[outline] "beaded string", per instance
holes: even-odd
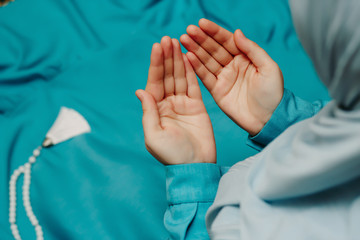
[[[36,158],[40,155],[42,148],[47,148],[70,139],[77,136],[85,133],[89,133],[91,129],[87,121],[83,116],[73,109],[65,107],[61,107],[60,111],[55,121],[47,133],[42,145],[37,148],[33,151],[33,155],[29,158],[28,162],[16,169],[11,176],[9,184],[9,221],[12,234],[16,240],[21,240],[21,238],[18,227],[16,223],[16,184],[18,179],[21,174],[24,174],[24,180],[22,190],[22,197],[24,208],[29,219],[35,230],[37,240],[44,240],[42,228],[35,215],[31,206],[30,197],[31,169],[32,165],[36,162]]]
[[[30,197],[31,170],[31,166],[36,162],[36,159],[40,154],[42,147],[40,146],[33,151],[33,155],[29,159],[29,161],[14,171],[10,179],[9,188],[9,219],[11,231],[15,240],[22,240],[16,222],[16,184],[18,179],[21,174],[24,174],[24,180],[22,190],[22,194],[23,204],[27,215],[29,219],[35,230],[37,240],[44,240],[42,228],[39,224],[38,220],[35,215],[31,206]]]

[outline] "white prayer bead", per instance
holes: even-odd
[[[12,231],[17,229],[17,226],[15,224],[11,224],[10,228],[11,228]]]
[[[30,220],[32,225],[35,226],[39,224],[38,219],[37,221],[36,217],[32,220]]]
[[[30,208],[31,207],[30,202],[29,200],[25,200],[27,201],[23,200],[23,204],[25,209],[28,208]]]
[[[21,166],[13,172],[9,186],[9,190],[10,198],[9,196],[10,208],[9,219],[13,236],[17,240],[21,240],[21,239],[16,222],[16,184],[18,177],[21,173],[25,174],[23,185],[23,190],[22,194],[23,198],[23,203],[25,207],[26,213],[29,217],[32,224],[34,225],[36,234],[37,240],[43,240],[43,232],[32,210],[30,200],[31,168],[31,164],[35,163],[36,159],[40,154],[42,147],[40,146],[33,151],[33,156],[29,157],[29,161],[25,166]],[[55,122],[46,135],[52,135],[52,139],[48,138],[43,142],[43,146],[46,147],[59,143],[81,134],[92,131],[86,119],[77,112],[75,110],[62,107],[58,116]]]
[[[27,213],[32,211],[32,209],[30,205],[31,204],[27,204],[25,207],[25,209]]]
[[[40,225],[36,225],[35,229],[36,233],[36,235],[43,235],[42,229]]]
[[[30,222],[35,222],[37,220],[34,214],[33,213],[30,217]]]
[[[15,240],[21,240],[20,234],[18,228],[16,224],[16,183],[19,177],[23,172],[24,176],[22,188],[22,198],[25,211],[32,225],[35,227],[36,237],[37,240],[43,240],[43,233],[38,221],[36,217],[33,212],[30,201],[30,195],[31,173],[31,164],[36,161],[36,156],[39,156],[41,148],[41,146],[33,151],[34,156],[29,158],[29,162],[24,164],[14,171],[10,179],[9,184],[9,222],[11,226],[11,231],[13,236]]]
[[[15,219],[16,215],[16,213],[17,212],[13,211],[9,213],[9,218],[10,218],[14,217]]]
[[[33,152],[33,156],[38,157],[40,154],[40,150],[39,149],[35,149]]]
[[[29,162],[31,163],[35,163],[36,162],[36,158],[34,156],[30,156],[32,157],[29,157]]]
[[[24,207],[26,208],[30,208],[31,206],[30,207],[30,202],[28,201],[24,201]]]
[[[13,195],[12,194],[13,198],[9,200],[13,200],[11,201],[10,202],[9,206],[11,207],[12,206],[16,206],[16,195]]]
[[[15,239],[21,239],[19,233],[19,231],[17,229],[15,230],[16,229],[12,230],[12,233]]]
[[[21,238],[18,230],[15,230],[11,233],[13,233],[15,240],[21,240]]]

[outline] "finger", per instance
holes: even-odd
[[[260,47],[254,42],[249,39],[247,39],[243,33],[239,30],[239,29],[235,31],[234,35],[234,39],[236,44],[240,51],[242,51],[252,62],[255,66],[261,70],[261,68],[265,68],[273,63],[273,61],[269,55]]]
[[[236,46],[233,37],[233,33],[223,28],[211,21],[203,18],[199,20],[199,25],[202,30],[207,34],[210,36],[217,42],[224,47],[227,51],[233,55],[237,55],[241,53],[237,47]]]
[[[223,66],[227,65],[233,58],[233,56],[223,47],[218,43],[211,37],[198,27],[193,25],[191,25],[187,28],[187,32],[192,39],[196,42],[208,53],[220,64]]]
[[[185,54],[182,55],[185,67],[187,83],[188,88],[187,91],[188,95],[190,98],[201,99],[201,92],[194,70]]]
[[[180,37],[180,40],[183,45],[189,52],[193,52],[209,71],[215,75],[219,74],[223,67],[212,57],[201,47],[189,36],[185,34]]]
[[[167,36],[166,36],[162,38],[161,43],[162,48],[164,55],[164,80],[165,96],[174,95],[175,93],[175,85],[173,73],[173,51],[171,38]]]
[[[158,108],[156,103],[155,100],[151,94],[143,90],[137,90],[135,93],[139,100],[141,101],[143,110],[143,118],[142,120],[143,124],[144,134],[149,136],[150,135],[157,131],[161,130],[160,119]]]
[[[207,89],[211,92],[214,87],[216,83],[216,78],[202,63],[197,57],[194,53],[190,52],[189,51],[186,55],[188,59],[196,73]]]
[[[164,69],[163,52],[160,44],[156,42],[153,46],[151,56],[149,71],[148,75],[148,79],[146,87],[146,91],[147,91],[152,95],[153,95],[156,101],[161,101],[159,100],[163,99],[164,93]]]
[[[181,49],[180,44],[177,39],[172,39],[173,50],[174,62],[174,69],[175,89],[175,94],[184,94],[185,96],[187,89],[187,82],[185,74],[185,70]]]

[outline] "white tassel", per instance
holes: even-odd
[[[33,155],[29,158],[28,162],[16,169],[10,178],[9,187],[9,220],[10,226],[14,239],[21,240],[21,238],[16,221],[16,183],[20,175],[24,173],[23,194],[22,194],[25,211],[29,219],[35,230],[37,240],[44,240],[42,228],[37,219],[33,211],[30,200],[31,169],[32,166],[35,162],[40,153],[43,148],[40,146],[33,151]],[[46,135],[46,139],[43,143],[43,147],[49,147],[84,133],[90,132],[90,127],[88,123],[84,118],[84,117],[74,110],[64,107],[62,107],[58,116],[54,123]]]
[[[85,118],[76,111],[65,107],[62,107],[55,122],[47,133],[46,138],[43,143],[43,147],[46,147],[60,143],[78,135],[89,132],[91,130],[89,125]]]

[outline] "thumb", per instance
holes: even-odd
[[[158,108],[156,103],[152,95],[149,93],[143,90],[137,90],[135,93],[138,98],[141,102],[143,111],[143,118],[142,123],[143,121],[144,134],[152,134],[150,133],[161,129],[160,124],[160,118]]]
[[[245,37],[245,36],[240,29],[239,31],[239,29],[235,31],[234,36],[234,40],[236,45],[240,51],[244,53],[259,70],[266,67],[270,65],[274,62],[271,58],[266,52],[266,51],[256,44],[256,43]]]

